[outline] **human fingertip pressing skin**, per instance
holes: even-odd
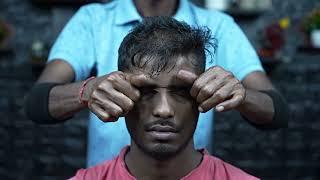
[[[222,112],[224,110],[224,106],[219,105],[214,109],[218,112]]]

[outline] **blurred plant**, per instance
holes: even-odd
[[[316,8],[309,14],[307,16],[303,21],[302,24],[302,29],[305,33],[310,34],[313,30],[320,29],[320,8],[318,8],[320,7]]]
[[[276,55],[282,48],[285,44],[286,41],[285,36],[285,30],[289,28],[290,26],[290,18],[288,17],[284,17],[275,22],[272,23],[266,26],[262,32],[262,35],[260,40],[261,44],[261,48],[258,53],[261,57],[275,57]]]
[[[5,47],[7,44],[9,40],[13,34],[13,30],[11,26],[3,20],[0,17],[0,48]]]
[[[5,25],[4,27],[3,22],[0,21],[0,42],[2,42],[8,34],[8,32],[6,30]]]

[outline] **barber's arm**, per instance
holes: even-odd
[[[84,108],[85,106],[79,103],[78,97],[79,89],[82,83],[83,82],[72,83],[74,76],[74,72],[72,68],[69,64],[62,60],[54,60],[47,64],[44,70],[36,83],[27,95],[25,99],[25,111],[28,118],[37,123],[42,124],[54,124],[65,121],[71,117],[77,112]]]
[[[249,122],[259,128],[264,129],[273,129],[287,127],[289,118],[289,112],[288,105],[286,101],[282,96],[272,85],[270,81],[265,74],[266,73],[256,71],[258,72],[253,72],[246,76],[242,83],[246,90],[246,97],[240,106],[236,108]]]
[[[78,97],[79,89],[84,82],[78,82],[89,76],[91,70],[95,63],[95,46],[92,34],[93,18],[88,7],[81,7],[69,21],[60,33],[50,51],[48,59],[49,60],[43,72],[34,86],[26,97],[25,108],[27,116],[34,121],[41,124],[53,124],[65,121],[66,120],[85,107],[79,103]],[[77,81],[76,84],[72,81]]]
[[[193,85],[190,91],[191,95],[196,99],[199,105],[199,109],[201,112],[205,112],[213,108],[218,112],[229,111],[227,110],[235,109],[239,111],[248,121],[257,127],[265,129],[274,128],[286,127],[288,119],[288,108],[286,102],[282,97],[273,87],[271,83],[263,72],[253,72],[246,76],[246,78],[241,82],[235,78],[233,74],[225,70],[222,67],[216,66],[210,68],[198,77],[190,72],[182,70],[179,72],[178,77],[186,81],[193,82]]]
[[[87,108],[101,120],[105,122],[116,121],[120,116],[124,116],[127,112],[131,110],[135,101],[139,100],[140,92],[132,84],[138,87],[141,82],[146,83],[148,80],[146,76],[142,74],[134,75],[124,74],[123,72],[117,71],[110,73],[100,77],[79,82],[72,82],[74,78],[74,72],[70,65],[62,60],[54,60],[48,64],[39,79],[26,98],[25,105],[26,114],[33,121],[40,124],[55,124],[67,120],[82,109]]]

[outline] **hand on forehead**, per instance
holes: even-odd
[[[161,73],[159,76],[150,77],[152,76],[148,73],[140,72],[136,74],[129,73],[125,73],[126,77],[125,77],[127,81],[128,81],[134,86],[139,88],[140,87],[157,87],[174,86],[191,87],[198,76],[193,72],[189,70],[183,69],[170,73],[166,72]],[[161,81],[166,81],[165,77],[168,77],[167,81],[171,80],[170,81],[170,82],[161,83]],[[165,84],[167,85],[162,85]]]
[[[139,74],[125,73],[125,79],[128,81],[134,86],[139,88],[140,87],[151,86],[155,85],[155,82],[148,74],[140,72]]]

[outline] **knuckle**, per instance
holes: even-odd
[[[203,112],[207,112],[209,109],[209,104],[205,104],[201,105],[201,107],[203,110]]]
[[[138,101],[139,97],[140,99],[140,94],[136,94],[132,96],[132,99],[134,102]]]
[[[121,75],[124,74],[120,71],[115,71],[110,74]]]
[[[112,74],[108,74],[110,75],[106,77],[106,81],[107,80],[110,82],[115,82],[117,79],[117,74],[113,73],[110,73]]]
[[[89,99],[98,99],[98,92],[97,91],[93,91],[91,95],[91,98]]]
[[[123,110],[121,109],[113,109],[113,111],[112,112],[115,117],[119,117],[123,112]]]
[[[88,106],[87,104],[88,109],[92,111],[93,108],[92,105],[93,104],[92,101],[88,101]]]
[[[238,94],[238,96],[242,99],[246,98],[245,97],[245,91],[239,91]]]
[[[215,70],[220,70],[221,68],[221,67],[216,65],[216,66],[211,67],[210,69]]]
[[[121,71],[114,71],[110,73],[109,72],[109,76],[115,76],[121,73],[119,72]]]
[[[118,119],[109,118],[104,121],[105,122],[116,122],[117,120]]]
[[[228,71],[225,72],[225,77],[229,78],[233,78],[234,76],[232,72]]]
[[[109,83],[110,82],[102,81],[99,85],[98,83],[97,89],[101,90],[106,89]]]
[[[132,109],[134,107],[134,103],[131,99],[128,103],[128,109]]]
[[[210,87],[206,86],[201,89],[201,93],[206,96],[210,96],[212,93],[212,89]]]
[[[108,121],[108,117],[107,116],[99,115],[98,118],[104,122]]]
[[[240,95],[239,97],[241,102],[245,99],[245,96],[244,95]]]
[[[106,117],[105,117],[99,113],[96,112],[94,113],[100,120],[105,121]]]
[[[140,98],[140,92],[138,90],[132,89],[131,88],[130,95],[130,99],[135,102]]]
[[[115,121],[108,116],[105,116],[100,118],[103,122],[113,122]]]
[[[244,90],[244,87],[241,82],[237,80],[237,82],[235,84],[235,88],[238,89]]]
[[[199,92],[202,87],[200,83],[196,81],[194,84],[193,88],[192,89],[197,92]]]
[[[224,95],[221,93],[216,93],[215,96],[218,101],[222,101],[224,99]]]
[[[242,85],[241,81],[236,78],[234,78],[235,84],[238,85],[242,86]]]

